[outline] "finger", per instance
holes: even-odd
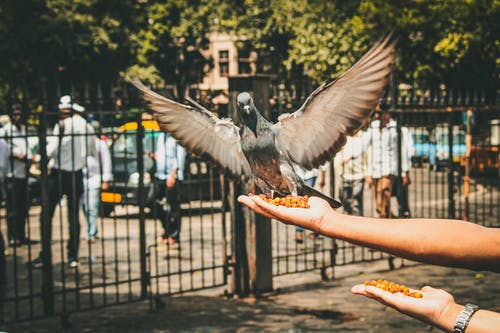
[[[360,284],[353,286],[351,289],[351,293],[361,295],[367,296],[365,288],[366,286],[362,284]]]
[[[251,198],[258,207],[269,215],[274,216],[274,218],[285,222],[290,223],[290,221],[294,216],[298,210],[304,210],[300,208],[290,208],[282,206],[278,206],[270,204],[262,199],[258,196],[252,196]]]
[[[240,195],[238,198],[238,202],[239,202],[245,205],[257,213],[269,218],[274,219],[278,219],[278,218],[262,209],[248,196],[244,195]]]
[[[354,294],[362,295],[369,298],[373,299],[385,305],[390,305],[385,301],[383,296],[379,295],[379,290],[370,290],[376,287],[370,286],[360,285],[356,285],[352,287],[351,292]]]

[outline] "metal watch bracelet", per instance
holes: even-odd
[[[465,331],[473,314],[477,311],[479,307],[477,305],[471,304],[470,303],[465,305],[464,309],[462,310],[457,318],[456,322],[454,326],[453,333],[465,333]]]

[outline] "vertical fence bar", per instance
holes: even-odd
[[[138,125],[136,138],[137,142],[137,162],[139,177],[138,197],[139,205],[139,232],[140,260],[141,282],[141,298],[147,298],[147,294],[149,282],[149,278],[146,265],[146,241],[145,218],[145,201],[144,172],[144,156],[143,139],[145,135],[140,113],[137,120]]]
[[[238,204],[237,200],[238,196],[242,194],[241,184],[231,181],[229,190],[230,196],[229,202],[230,202],[232,233],[231,238],[233,251],[232,256],[233,269],[232,273],[232,292],[237,295],[242,296],[248,295],[249,291],[249,282],[248,278],[249,274],[246,246],[246,231],[245,220],[242,205]]]
[[[453,117],[451,113],[450,114],[448,129],[448,149],[449,153],[448,160],[448,218],[453,219],[455,218],[455,211],[454,182],[454,176],[453,153]]]
[[[53,277],[51,247],[51,234],[52,232],[50,211],[49,204],[48,181],[48,158],[46,149],[47,143],[47,119],[46,115],[47,111],[45,109],[40,118],[40,125],[38,129],[40,152],[40,168],[41,174],[40,181],[41,201],[42,205],[41,228],[41,252],[43,260],[42,281],[42,299],[44,306],[44,314],[51,317],[54,313]]]
[[[472,109],[468,108],[466,112],[466,139],[465,168],[465,172],[463,180],[464,182],[464,210],[463,219],[469,222],[470,218],[470,208],[469,204],[470,184],[470,175],[471,163],[470,159],[472,144]]]

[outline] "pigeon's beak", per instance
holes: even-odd
[[[243,111],[248,115],[250,114],[250,105],[246,105],[243,107]]]

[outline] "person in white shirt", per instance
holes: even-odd
[[[97,156],[94,129],[83,117],[73,112],[73,104],[70,96],[66,95],[60,98],[59,109],[59,122],[54,126],[53,133],[47,140],[47,154],[51,168],[48,179],[49,210],[48,214],[52,220],[56,207],[62,196],[66,194],[69,229],[68,255],[67,260],[70,267],[74,268],[78,267],[78,253],[80,232],[79,213],[79,200],[83,192],[83,169],[86,165],[87,156]],[[33,261],[34,268],[42,268],[43,262],[41,255]],[[51,238],[51,228],[47,232]]]
[[[161,221],[164,231],[163,235],[160,237],[160,241],[171,245],[179,243],[180,239],[181,222],[179,189],[184,179],[184,167],[186,156],[186,151],[172,136],[167,133],[162,132],[158,137],[157,141],[156,152],[154,155],[156,162],[155,184],[156,188],[156,198],[155,203],[157,214]],[[164,197],[166,197],[169,208],[166,211],[161,202]]]
[[[84,181],[84,192],[81,199],[82,208],[87,221],[87,230],[86,239],[90,245],[95,243],[98,235],[98,219],[101,200],[101,190],[106,190],[109,188],[109,184],[113,179],[111,159],[111,154],[108,146],[106,142],[95,136],[95,142],[97,154],[97,157],[90,155],[87,156],[87,166],[83,169]]]
[[[319,176],[319,180],[318,184],[321,189],[325,186],[325,179],[327,164],[326,164],[317,169],[317,168],[309,170],[303,169],[300,165],[295,165],[295,169],[298,176],[309,186],[314,187]],[[295,237],[296,243],[303,243],[303,238],[304,230],[300,227],[296,227],[296,235]],[[313,233],[309,236],[312,238],[316,238],[316,234]]]
[[[31,150],[29,146],[25,123],[25,116],[22,110],[21,105],[16,103],[12,107],[10,115],[10,120],[4,127],[0,129],[0,136],[6,141],[8,148],[7,157],[5,161],[5,176],[6,204],[8,232],[8,240],[10,246],[18,246],[30,243],[25,231],[27,215],[29,210],[28,189],[28,171],[30,166],[31,154]]]
[[[340,176],[340,197],[344,210],[347,214],[359,216],[363,216],[363,202],[364,180],[367,175],[368,165],[368,151],[364,149],[363,144],[364,131],[360,130],[353,136],[347,138],[346,143],[340,152],[335,156],[334,165]]]
[[[376,209],[379,217],[384,218],[392,217],[390,207],[392,188],[395,180],[399,173],[398,156],[398,142],[397,123],[391,117],[390,113],[382,108],[379,120],[373,121],[364,136],[364,147],[370,150],[371,161],[368,166],[366,181],[367,185],[375,188]],[[410,153],[406,152],[408,146],[407,141],[409,137],[402,132],[401,145],[401,176],[402,186],[407,186],[410,182],[409,172],[411,165]]]

